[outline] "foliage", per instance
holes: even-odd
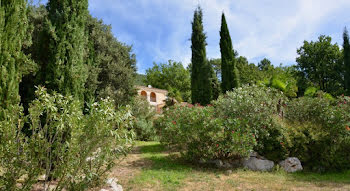
[[[341,52],[338,45],[331,42],[331,37],[325,36],[320,36],[316,42],[311,41],[311,42],[304,41],[304,45],[297,50],[298,56],[296,60],[298,69],[303,78],[310,81],[323,91],[330,93],[334,95],[340,95],[343,91],[343,85],[344,83],[342,78],[343,72],[342,61],[342,57]]]
[[[133,130],[134,130],[136,134],[136,138],[139,140],[146,141],[157,140],[156,133],[156,131],[153,126],[153,122],[155,115],[155,111],[151,107],[146,99],[142,97],[136,96],[131,103],[132,109],[132,113],[134,117]]]
[[[211,66],[210,68],[211,72],[211,76],[210,80],[211,84],[212,98],[214,100],[216,100],[219,96],[221,92],[220,84],[218,80],[217,76],[213,68]]]
[[[127,130],[130,125],[130,111],[126,108],[115,112],[113,103],[109,100],[102,100],[89,106],[88,114],[84,115],[81,110],[79,101],[75,100],[72,96],[65,97],[60,94],[55,93],[51,95],[47,93],[46,89],[40,87],[36,92],[37,97],[30,105],[28,116],[18,115],[19,110],[15,110],[7,116],[6,120],[0,123],[1,134],[0,151],[1,149],[0,165],[4,170],[5,173],[0,176],[0,188],[3,190],[16,190],[20,188],[24,190],[30,190],[33,184],[39,183],[36,181],[40,175],[45,175],[44,188],[57,180],[56,190],[85,190],[90,187],[100,183],[107,171],[113,166],[115,159],[125,154],[129,149],[132,143],[132,133]],[[25,121],[29,122],[32,133],[31,137],[27,137],[20,131]]]
[[[20,84],[19,92],[21,97],[21,104],[23,104],[24,110],[24,114],[28,114],[29,103],[35,99],[35,85],[38,85],[40,81],[44,82],[44,75],[38,72],[42,66],[46,66],[48,59],[48,34],[44,32],[47,25],[46,19],[48,14],[45,6],[41,5],[37,7],[28,4],[28,22],[32,30],[28,30],[26,36],[30,39],[32,43],[27,46],[23,46],[23,52],[30,57],[33,63],[27,67],[31,69],[22,76],[22,80]]]
[[[270,84],[271,82],[271,87],[275,88],[283,92],[287,91],[286,90],[286,84],[284,83],[280,80],[275,77],[274,77],[270,79],[272,80],[271,81]]]
[[[245,124],[233,119],[227,119],[214,116],[215,107],[206,107],[189,105],[188,107],[175,105],[164,113],[164,117],[159,118],[155,121],[155,125],[160,135],[162,143],[181,152],[182,155],[187,159],[191,161],[197,161],[200,159],[209,160],[214,159],[218,159],[241,158],[247,156],[255,144],[255,140],[254,136],[250,130]]]
[[[236,65],[236,61],[231,39],[224,13],[222,13],[221,27],[220,34],[220,40],[221,62],[221,70],[222,80],[221,87],[223,92],[229,91],[240,86],[239,78],[239,74]]]
[[[310,97],[314,97],[315,95],[318,90],[318,88],[314,87],[309,87],[305,90],[304,95],[305,96]]]
[[[247,128],[253,132],[257,140],[257,144],[254,149],[260,154],[268,158],[268,159],[278,161],[288,155],[288,151],[285,146],[288,142],[288,138],[285,127],[280,122],[280,116],[283,115],[283,105],[286,99],[280,91],[275,89],[262,86],[251,85],[253,86],[243,86],[242,88],[238,88],[231,92],[227,92],[225,96],[221,96],[218,100],[213,102],[213,104],[220,117],[225,118],[247,124]]]
[[[273,68],[273,65],[272,65],[270,60],[266,58],[265,58],[259,62],[258,65],[259,70],[264,71],[272,70],[270,69]]]
[[[242,56],[236,58],[236,63],[238,71],[239,71],[240,81],[242,85],[252,84],[256,84],[259,81],[263,80],[264,78],[263,74],[255,64],[251,63],[249,65],[247,58]]]
[[[94,92],[97,98],[105,98],[110,97],[115,101],[115,105],[125,105],[131,101],[133,96],[137,94],[134,88],[134,81],[136,73],[136,58],[134,54],[132,54],[132,47],[124,44],[120,42],[114,37],[110,26],[103,23],[102,21],[89,16],[86,31],[88,32],[90,45],[89,50],[90,68],[89,79],[94,83],[86,84],[87,91]]]
[[[117,105],[126,105],[136,93],[134,89],[134,76],[136,69],[136,62],[135,55],[131,53],[132,49],[131,47],[120,42],[114,37],[111,30],[111,26],[106,25],[101,21],[87,14],[84,30],[85,37],[88,41],[84,46],[83,50],[84,68],[86,80],[84,84],[84,101],[90,103],[99,98],[105,98],[109,96],[114,99]],[[46,79],[49,74],[47,71],[48,63],[50,58],[48,42],[50,38],[49,27],[47,22],[48,18],[48,12],[45,6],[38,6],[40,7],[29,6],[29,22],[34,28],[30,36],[33,42],[31,46],[25,48],[24,52],[32,57],[39,67],[39,71],[30,73],[23,77],[23,81],[21,84],[21,99],[26,111],[29,104],[34,98],[35,85],[46,85]]]
[[[47,5],[48,17],[48,21],[46,29],[45,29],[48,35],[48,60],[45,67],[41,67],[42,71],[41,72],[44,76],[44,81],[42,81],[49,90],[57,91],[65,95],[72,95],[81,100],[84,100],[84,94],[85,88],[84,86],[88,76],[87,68],[84,62],[85,52],[84,50],[87,42],[87,38],[85,31],[86,20],[88,13],[88,0],[76,1],[72,1],[50,0]]]
[[[27,1],[23,0],[19,0],[17,1],[1,1],[0,4],[0,122],[5,116],[1,109],[7,109],[20,102],[19,91],[19,83],[21,80],[22,74],[31,68],[27,66],[30,63],[26,55],[23,53],[22,48],[29,45],[30,43],[27,38],[27,32],[29,28],[27,17]]]
[[[221,59],[219,58],[217,59],[209,59],[208,62],[212,67],[219,82],[220,81],[221,83],[221,78],[222,74],[221,69]]]
[[[211,82],[212,74],[211,65],[207,62],[206,53],[206,36],[204,32],[203,25],[202,17],[203,17],[202,9],[199,7],[195,10],[192,25],[192,33],[191,40],[192,44],[191,46],[192,52],[192,56],[191,63],[192,61],[191,76],[191,97],[192,103],[198,103],[204,105],[209,104],[212,99],[212,87]]]
[[[142,74],[137,74],[139,73],[136,74],[135,85],[143,86],[147,86],[146,82],[145,84],[146,79],[146,75]]]
[[[326,97],[321,97],[312,98],[306,97],[295,99],[289,102],[286,111],[286,118],[290,126],[289,128],[292,144],[289,149],[291,155],[300,158],[304,165],[314,170],[320,171],[331,170],[342,170],[350,168],[348,161],[350,160],[350,153],[349,149],[350,143],[350,130],[349,125],[350,117],[349,113],[350,109],[350,97],[340,97],[334,101],[330,100]]]
[[[345,27],[343,34],[343,52],[344,68],[345,70],[344,75],[345,89],[348,96],[350,96],[350,50],[349,35],[347,30]]]
[[[191,87],[190,72],[183,67],[182,63],[174,62],[170,60],[167,64],[158,64],[158,65],[154,63],[154,66],[146,71],[146,77],[145,82],[147,85],[151,85],[156,88],[165,89],[169,91],[169,94],[172,94],[171,97],[177,98],[178,101],[189,101],[191,94]],[[181,98],[181,100],[178,99]]]

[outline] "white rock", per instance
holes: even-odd
[[[299,159],[295,157],[290,157],[280,162],[279,165],[287,172],[291,172],[291,173],[303,170],[303,168]]]
[[[123,190],[122,186],[117,183],[118,179],[114,178],[111,178],[106,181],[107,183],[108,185],[109,183],[109,188],[108,190],[104,189],[99,190],[102,191],[123,191]]]
[[[222,161],[223,160],[215,160],[214,163],[215,164],[217,168],[222,168],[224,164]]]
[[[257,171],[271,171],[274,166],[274,162],[273,161],[260,159],[253,157],[251,157],[243,161],[243,166],[249,168],[250,170]]]

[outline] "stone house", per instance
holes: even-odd
[[[143,96],[149,103],[152,107],[154,107],[157,113],[161,113],[162,112],[162,108],[166,105],[165,100],[167,99],[168,91],[166,90],[155,88],[149,85],[148,87],[144,86],[139,86],[135,87],[137,88],[138,95]]]

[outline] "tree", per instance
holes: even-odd
[[[270,69],[272,68],[270,67],[273,67],[271,63],[271,61],[266,58],[265,58],[258,63],[258,68],[262,71],[266,71]]]
[[[23,46],[23,51],[26,55],[30,55],[30,57],[33,62],[31,65],[27,65],[32,69],[26,72],[22,77],[22,80],[20,84],[20,89],[21,103],[23,106],[25,114],[28,114],[29,103],[34,100],[35,96],[36,86],[40,85],[43,80],[40,72],[38,72],[39,68],[47,63],[48,59],[48,43],[47,43],[49,36],[45,31],[47,16],[48,14],[45,6],[41,5],[37,7],[28,4],[28,22],[30,26],[30,30],[28,30],[27,35],[31,42],[30,46]]]
[[[217,59],[212,59],[208,60],[209,63],[212,67],[214,71],[216,76],[217,76],[218,80],[221,81],[221,59],[219,58]]]
[[[86,33],[88,33],[89,42],[87,46],[88,52],[87,60],[89,72],[85,86],[85,100],[88,101],[97,97],[102,98],[110,97],[115,101],[115,106],[127,104],[136,93],[134,86],[134,81],[136,74],[136,57],[132,52],[132,47],[119,42],[114,36],[109,25],[105,25],[102,21],[92,17],[93,16],[88,16],[86,28]]]
[[[48,48],[48,61],[47,66],[40,68],[44,70],[40,72],[44,75],[44,82],[47,88],[61,93],[65,95],[72,95],[80,100],[84,100],[85,83],[88,76],[88,72],[86,64],[83,62],[86,55],[85,46],[86,48],[87,38],[85,31],[86,20],[88,13],[88,0],[75,1],[63,0],[50,0],[47,6],[49,23],[46,30],[49,35]]]
[[[319,87],[323,91],[333,94],[337,95],[343,92],[342,67],[342,55],[338,45],[331,42],[331,37],[321,35],[316,42],[311,41],[311,42],[304,41],[303,46],[297,50],[298,55],[299,55],[296,59],[297,63],[297,67],[303,77]]]
[[[237,88],[239,85],[239,76],[235,61],[235,53],[233,49],[232,42],[227,25],[224,13],[222,15],[222,20],[220,34],[220,43],[221,59],[222,81],[221,86],[224,93],[233,89],[233,88]]]
[[[343,34],[343,54],[344,66],[345,70],[344,75],[345,86],[346,94],[349,95],[350,95],[350,48],[349,37],[347,29],[345,27]]]
[[[0,1],[0,121],[4,116],[4,111],[14,105],[18,105],[20,101],[19,90],[19,85],[23,73],[25,73],[29,69],[27,65],[29,61],[26,55],[22,52],[22,47],[28,45],[27,32],[29,26],[27,18],[27,1],[23,0],[19,0],[15,1]]]
[[[202,20],[203,15],[202,13],[202,9],[199,7],[195,10],[192,25],[192,34],[191,38],[192,46],[191,44],[192,54],[192,58],[191,81],[191,85],[192,103],[198,103],[204,105],[209,104],[212,99],[212,95],[211,76],[212,78],[211,66],[208,64],[206,56],[206,35],[204,34],[204,30]]]
[[[264,75],[262,71],[260,71],[258,67],[254,64],[253,63],[249,63],[246,57],[242,56],[236,58],[236,62],[237,68],[240,72],[240,83],[243,84],[255,84],[259,81],[261,81],[264,79]]]
[[[154,63],[154,66],[146,71],[146,75],[145,84],[150,85],[156,88],[165,89],[171,93],[173,97],[179,97],[186,102],[190,100],[191,88],[190,72],[183,67],[182,63],[174,62],[170,60],[168,63],[164,63],[158,64]],[[180,102],[179,98],[176,99]]]

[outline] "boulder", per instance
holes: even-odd
[[[108,189],[102,189],[99,191],[123,191],[123,190],[122,186],[117,183],[118,179],[112,178],[111,178],[106,181],[109,186],[108,185]]]
[[[243,161],[243,166],[251,170],[256,171],[271,171],[274,166],[274,162],[269,160],[260,159],[255,157],[251,157]]]
[[[287,172],[291,173],[303,170],[303,168],[299,159],[295,157],[290,157],[280,162],[279,165]]]

